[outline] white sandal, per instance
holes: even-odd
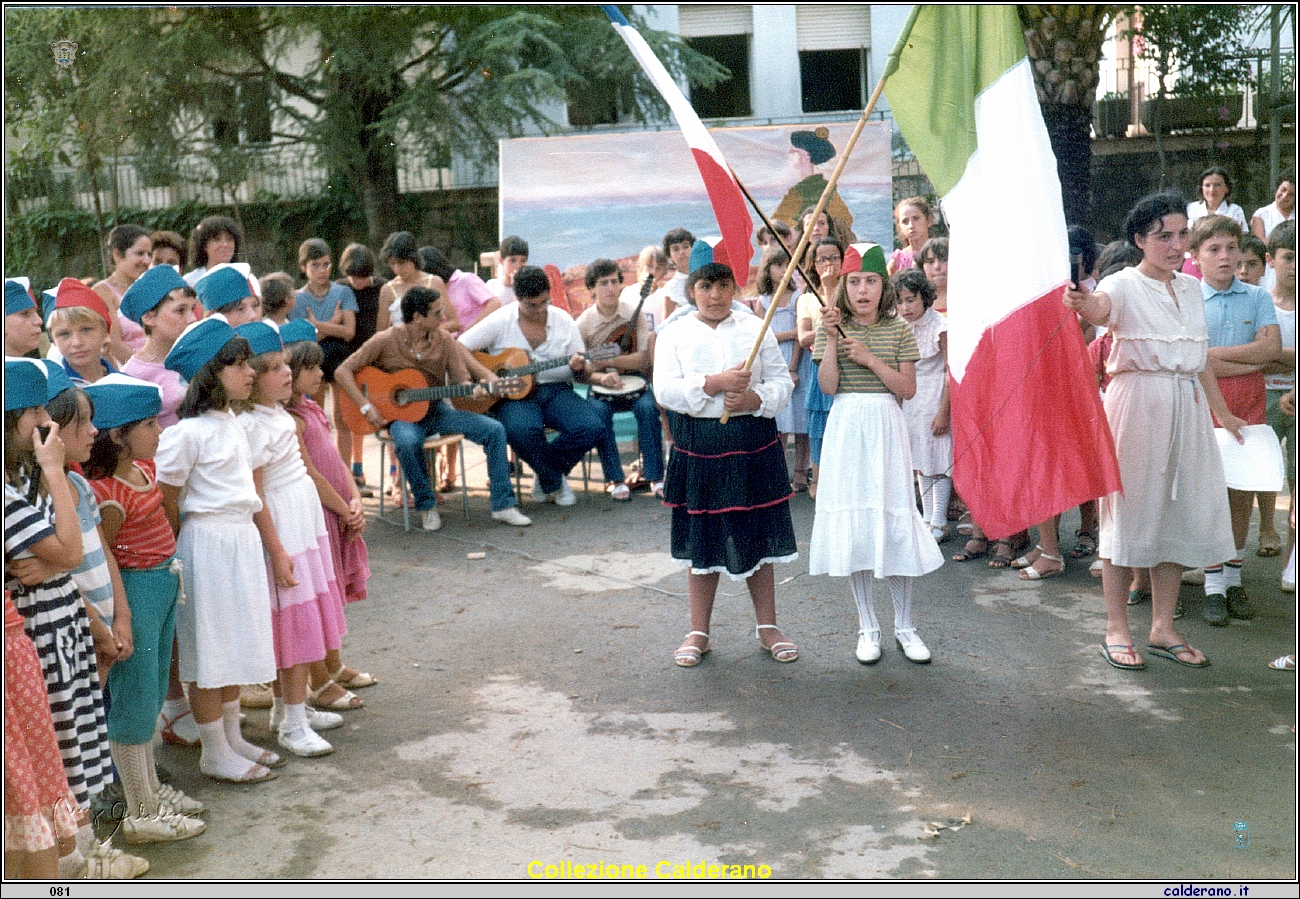
[[[694,636],[701,636],[705,638],[705,644],[703,648],[692,645],[684,645],[678,648],[674,655],[674,662],[681,667],[694,667],[700,663],[703,656],[709,652],[711,648],[709,644],[709,633],[693,630],[687,633],[687,640]]]
[[[781,663],[788,663],[796,661],[798,657],[798,649],[794,643],[787,641],[779,641],[769,646],[762,644],[760,631],[765,629],[780,630],[776,624],[756,625],[756,638],[760,639],[760,644],[764,650],[768,651],[774,660]]]

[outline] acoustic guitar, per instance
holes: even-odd
[[[537,387],[532,374],[569,364],[569,357],[531,361],[526,350],[511,347],[498,354],[492,355],[482,352],[474,352],[475,360],[502,379],[509,379],[514,386],[504,389],[486,397],[461,395],[452,400],[452,405],[462,411],[485,414],[501,399],[520,400],[528,398]],[[581,354],[589,361],[606,361],[622,354],[617,344],[606,344]]]
[[[477,384],[430,387],[425,375],[417,369],[403,369],[389,374],[374,366],[365,366],[355,373],[355,379],[361,392],[386,422],[401,420],[414,423],[422,420],[428,413],[430,403],[446,398],[465,397],[472,395]],[[377,430],[344,391],[337,390],[342,416],[349,429],[354,433],[370,434]],[[493,383],[481,385],[484,389],[504,394],[507,390],[519,390],[520,384],[517,380],[503,379]],[[489,408],[496,398],[488,396]]]

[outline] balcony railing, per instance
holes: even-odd
[[[1158,115],[1164,131],[1251,129],[1266,126],[1275,106],[1282,122],[1295,122],[1295,50],[1286,50],[1280,56],[1281,95],[1271,103],[1271,60],[1268,52],[1262,50],[1245,58],[1249,72],[1241,83],[1198,101],[1183,102],[1176,89],[1166,91],[1167,103],[1157,112],[1150,103],[1158,95],[1159,83],[1149,64],[1140,60],[1103,61],[1094,114],[1093,130],[1096,137],[1140,136],[1151,133]]]

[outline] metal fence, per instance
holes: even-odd
[[[93,188],[86,173],[62,165],[38,169],[16,166],[5,174],[10,211],[21,214],[53,205],[93,210],[97,189],[101,209],[131,208],[155,210],[192,200],[214,205],[313,198],[329,190],[329,173],[309,149],[293,143],[232,150],[231,163],[238,166],[239,177],[222,176],[208,158],[188,157],[175,163],[175,175],[163,184],[149,183],[130,156],[110,160],[98,174]],[[418,193],[458,187],[473,187],[496,183],[496,161],[483,168],[455,158],[449,168],[430,168],[424,153],[406,152],[399,155],[398,186],[400,193]]]
[[[1129,126],[1129,135],[1144,133],[1141,117],[1141,104],[1155,97],[1159,93],[1160,83],[1152,64],[1143,60],[1131,59],[1103,60],[1098,88],[1098,101],[1125,99],[1130,102]],[[1225,95],[1241,95],[1240,114],[1230,121],[1218,123],[1221,128],[1252,129],[1266,124],[1270,114],[1271,57],[1268,51],[1260,50],[1255,53],[1235,58],[1245,64],[1246,73],[1238,84],[1224,90]],[[1281,113],[1286,121],[1294,121],[1296,59],[1294,49],[1286,49],[1280,53],[1282,96],[1277,100],[1285,108]],[[1171,78],[1166,84],[1167,94],[1177,94],[1176,85]],[[1236,111],[1235,100],[1231,108]]]

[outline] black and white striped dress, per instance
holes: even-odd
[[[105,711],[88,620],[78,590],[66,572],[34,587],[26,587],[7,577],[5,586],[25,621],[25,628],[35,646],[41,663],[60,752],[69,785],[82,808],[89,808],[90,797],[101,791],[112,779]],[[16,486],[5,484],[5,560],[31,556],[29,547],[54,534],[54,513],[48,496],[37,496],[34,505],[27,499],[30,483],[24,480]]]

